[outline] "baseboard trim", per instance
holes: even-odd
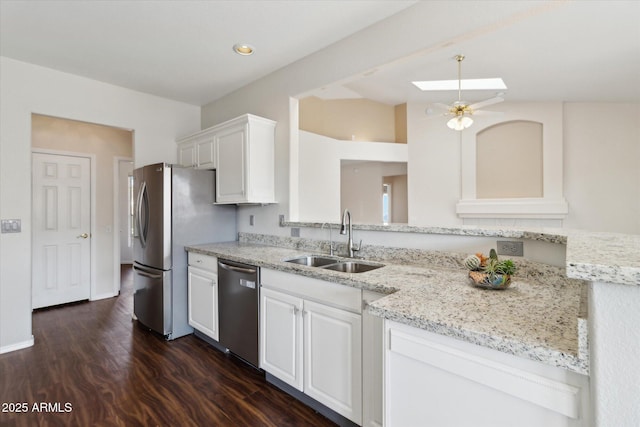
[[[34,345],[34,339],[33,334],[29,340],[28,340],[13,344],[11,344],[6,346],[0,347],[0,354],[2,354],[10,352],[19,350],[30,347]]]
[[[118,294],[117,293],[109,292],[108,293],[98,294],[100,295],[93,296],[88,300],[93,301],[97,301],[99,300],[106,299],[118,296]]]
[[[271,384],[290,395],[335,423],[340,427],[358,427],[358,425],[319,402],[293,387],[267,372],[265,372],[265,378],[267,382]]]

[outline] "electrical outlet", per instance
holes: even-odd
[[[497,255],[518,256],[523,256],[523,242],[513,241],[497,241]]]
[[[250,226],[254,226],[254,216],[253,214],[249,216],[249,224]]]
[[[300,237],[300,228],[291,228],[291,237]]]

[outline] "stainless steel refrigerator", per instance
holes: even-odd
[[[184,247],[189,245],[214,242],[233,241],[237,239],[236,206],[215,205],[215,172],[210,170],[199,170],[161,163],[140,167],[134,171],[135,207],[134,250],[134,315],[141,324],[171,340],[192,333],[193,329],[188,324],[187,254]]]

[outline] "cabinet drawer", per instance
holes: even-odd
[[[293,295],[301,296],[306,299],[343,309],[356,313],[361,313],[362,301],[362,293],[360,289],[299,275],[266,269],[261,269],[261,285],[268,288],[281,290]]]
[[[205,255],[198,253],[192,252],[188,252],[188,265],[194,266],[214,272],[217,272],[217,258],[209,255]]]

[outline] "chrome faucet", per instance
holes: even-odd
[[[321,227],[321,231],[325,226],[325,225],[328,226],[329,230],[329,255],[332,256],[334,255],[334,246],[332,240],[332,231],[331,224],[329,223],[323,223]]]
[[[342,216],[342,221],[341,225],[340,234],[345,235],[348,233],[348,257],[354,257],[354,252],[360,251],[362,243],[362,239],[357,247],[358,248],[354,247],[353,240],[352,225],[351,218],[351,214],[349,210],[345,209]]]

